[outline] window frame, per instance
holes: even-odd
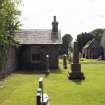
[[[41,48],[38,46],[32,46],[31,49],[31,63],[40,63],[41,62],[41,58],[41,54],[39,50]],[[39,60],[35,59],[37,60],[33,60],[32,56],[33,58],[33,54],[38,55],[40,56],[39,58],[40,58]]]

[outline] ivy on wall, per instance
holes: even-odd
[[[20,4],[20,0],[0,0],[0,71],[5,64],[7,57],[8,49],[16,43],[14,40],[14,36],[17,31],[19,30],[20,22],[19,20],[20,12],[18,9],[18,8]]]

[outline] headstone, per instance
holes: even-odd
[[[46,72],[49,73],[49,55],[47,53],[46,58]]]
[[[67,55],[65,53],[63,56],[63,63],[64,69],[67,69]]]
[[[39,81],[39,86],[37,90],[37,94],[36,99],[37,105],[49,105],[49,98],[47,93],[43,93],[43,78],[40,78]]]
[[[81,79],[79,80],[85,79],[84,76],[84,75],[81,71],[81,64],[79,62],[79,53],[78,42],[76,41],[74,42],[73,55],[73,63],[71,65],[71,73],[69,73],[68,78],[69,79],[73,80],[76,79]]]
[[[42,92],[41,91],[42,95],[41,93],[42,97],[41,95],[42,99],[43,102],[43,80],[42,76],[39,80],[39,88],[40,88]]]
[[[40,93],[37,93],[36,100],[36,105],[41,105],[41,98]]]

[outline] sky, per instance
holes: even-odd
[[[59,29],[61,30],[61,34],[62,36],[65,34],[71,34],[73,38],[76,38],[76,35],[81,33],[82,32],[89,32],[97,28],[105,28],[105,0],[22,0],[21,8],[20,8],[22,13],[20,19],[20,20],[22,24],[22,28],[27,29],[50,29],[52,28],[51,23],[53,20],[53,16],[57,16],[57,20],[59,23]]]

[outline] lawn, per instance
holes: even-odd
[[[50,104],[53,105],[105,105],[105,64],[98,63],[96,64],[82,64],[82,71],[84,72],[86,79],[82,81],[75,82],[67,79],[68,70],[64,70],[62,67],[62,63],[60,60],[60,69],[62,70],[55,72],[53,72],[46,76],[47,75],[41,74],[37,74],[33,71],[34,72],[18,72],[14,73],[9,76],[4,80],[0,81],[0,105],[36,105],[36,92],[38,85],[38,81],[39,77],[44,77],[44,91],[46,91],[50,97]]]

